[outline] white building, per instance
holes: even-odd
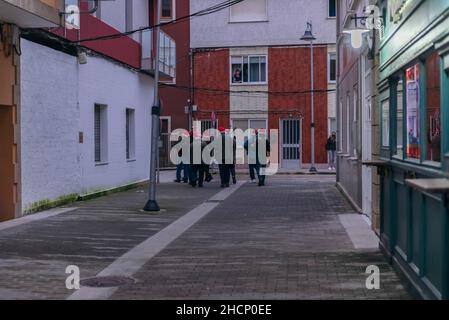
[[[21,205],[23,213],[28,213],[75,198],[148,180],[150,159],[151,108],[153,101],[153,76],[141,70],[142,47],[140,34],[120,38],[112,47],[100,41],[83,45],[87,54],[87,63],[81,64],[66,38],[70,38],[70,32],[61,28],[52,33],[40,32],[28,34],[21,39],[20,74],[20,131]],[[81,38],[92,37],[95,29],[118,33],[149,25],[148,1],[120,1],[100,2],[100,8],[95,14],[81,14],[81,30],[77,36]]]

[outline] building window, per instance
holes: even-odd
[[[267,56],[231,56],[231,78],[233,84],[244,83],[267,83]]]
[[[328,56],[329,61],[328,62],[328,81],[331,83],[335,83],[336,81],[336,53],[330,53]]]
[[[396,89],[396,96],[397,100],[396,109],[396,146],[395,155],[401,158],[403,157],[403,131],[404,109],[403,80],[402,77],[398,82]]]
[[[133,0],[126,0],[125,5],[125,24],[126,32],[133,30]]]
[[[336,0],[328,0],[328,17],[331,18],[335,18],[336,16]]]
[[[161,19],[166,20],[170,20],[174,19],[174,0],[162,0],[161,9]]]
[[[441,141],[440,137],[441,129],[441,123],[440,80],[440,57],[438,53],[434,52],[427,58],[425,63],[426,81],[426,108],[425,112],[426,120],[426,126],[425,124],[427,141],[426,156],[426,160],[440,162],[441,160]]]
[[[247,0],[236,4],[230,7],[230,22],[249,22],[266,21],[268,20],[267,9],[267,0]]]
[[[420,119],[419,115],[420,105],[420,97],[419,86],[420,70],[419,63],[406,70],[406,82],[407,120],[406,126],[407,130],[407,157],[414,159],[420,159]]]
[[[107,162],[107,151],[108,141],[107,118],[107,105],[95,104],[94,111],[94,148],[95,162],[99,163],[103,163]]]
[[[385,147],[389,147],[390,145],[389,139],[390,137],[390,116],[389,118],[390,113],[390,109],[389,100],[387,99],[383,101],[382,101],[381,105],[382,119],[382,146]]]
[[[127,160],[131,160],[135,158],[135,110],[133,109],[126,109],[126,158]]]

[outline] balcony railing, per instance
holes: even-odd
[[[162,81],[167,80],[171,80],[176,77],[176,45],[175,41],[164,32],[160,30],[160,48],[159,67],[159,71],[162,73],[161,78]],[[147,30],[142,33],[141,43],[142,47],[142,64],[141,69],[150,72],[154,72],[156,66],[155,61],[153,46],[154,41],[153,38],[153,30]]]

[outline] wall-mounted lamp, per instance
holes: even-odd
[[[366,29],[346,29],[348,30],[343,30],[343,33],[349,34],[351,37],[351,44],[353,48],[358,49],[362,47],[363,43],[363,35],[368,32],[370,31]]]
[[[369,52],[369,58],[374,59],[375,36],[375,30],[381,30],[382,28],[383,22],[380,16],[380,10],[377,6],[372,5],[365,7],[364,12],[366,16],[359,16],[356,14],[350,19],[355,21],[355,29],[347,29],[343,30],[343,33],[349,34],[351,38],[351,46],[356,49],[360,49],[363,45],[363,39],[366,33],[367,35],[368,44]],[[361,27],[358,26],[358,21],[360,22]]]

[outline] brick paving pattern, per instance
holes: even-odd
[[[377,250],[356,250],[338,219],[338,214],[355,213],[334,186],[332,177],[289,177],[270,177],[267,187],[261,188],[248,183],[149,262],[135,276],[138,283],[120,288],[114,295],[112,299],[411,299],[396,274]],[[381,271],[381,290],[368,290],[365,286],[366,277],[365,270],[368,265],[377,265]]]
[[[134,276],[136,283],[119,288],[111,298],[117,299],[412,299],[378,250],[356,250],[338,218],[339,214],[356,214],[336,189],[332,177],[278,176],[269,178],[267,186],[262,189],[252,184],[246,184],[147,263]],[[64,299],[74,292],[65,289],[65,266],[74,264],[80,266],[82,279],[94,276],[122,255],[220,191],[216,182],[203,189],[192,189],[185,185],[170,183],[160,185],[158,192],[159,202],[164,211],[158,214],[143,214],[140,210],[146,199],[146,189],[140,188],[89,201],[74,204],[77,210],[9,229],[0,231],[0,299]],[[381,268],[381,290],[369,290],[365,289],[366,267],[373,264]]]

